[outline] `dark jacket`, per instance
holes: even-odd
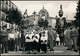
[[[2,39],[2,34],[0,30],[0,44]]]
[[[80,30],[79,28],[78,33],[77,44],[79,47],[80,45]]]
[[[72,39],[73,38],[76,36],[76,29],[72,29],[70,33]]]
[[[2,37],[1,41],[8,41],[8,37],[7,30],[3,30],[1,34],[3,35],[1,35]]]

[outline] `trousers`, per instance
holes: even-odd
[[[75,50],[77,50],[77,37],[75,36],[76,37],[71,38],[74,49]]]
[[[7,53],[8,49],[8,41],[3,41],[2,44],[2,53]]]

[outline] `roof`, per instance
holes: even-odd
[[[40,13],[44,13],[42,12],[47,13],[49,12],[43,7],[39,12]]]

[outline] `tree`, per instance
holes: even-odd
[[[22,19],[22,15],[20,11],[17,9],[10,9],[8,15],[9,19],[7,20],[8,22],[13,24],[14,23],[18,25],[20,25]]]
[[[76,9],[77,12],[75,16],[76,19],[73,23],[76,25],[74,26],[79,26],[80,17],[79,19],[80,12],[79,9],[80,11],[80,0],[78,1],[78,5]]]

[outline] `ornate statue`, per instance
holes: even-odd
[[[62,5],[60,5],[60,7],[59,16],[62,17],[63,15]]]
[[[60,36],[61,44],[63,43],[64,39],[64,34],[63,36],[64,32],[64,28],[66,27],[66,19],[67,18],[63,17],[63,14],[62,5],[60,5],[60,9],[58,15],[59,13],[59,18],[56,19],[56,24],[57,32],[58,32]]]

